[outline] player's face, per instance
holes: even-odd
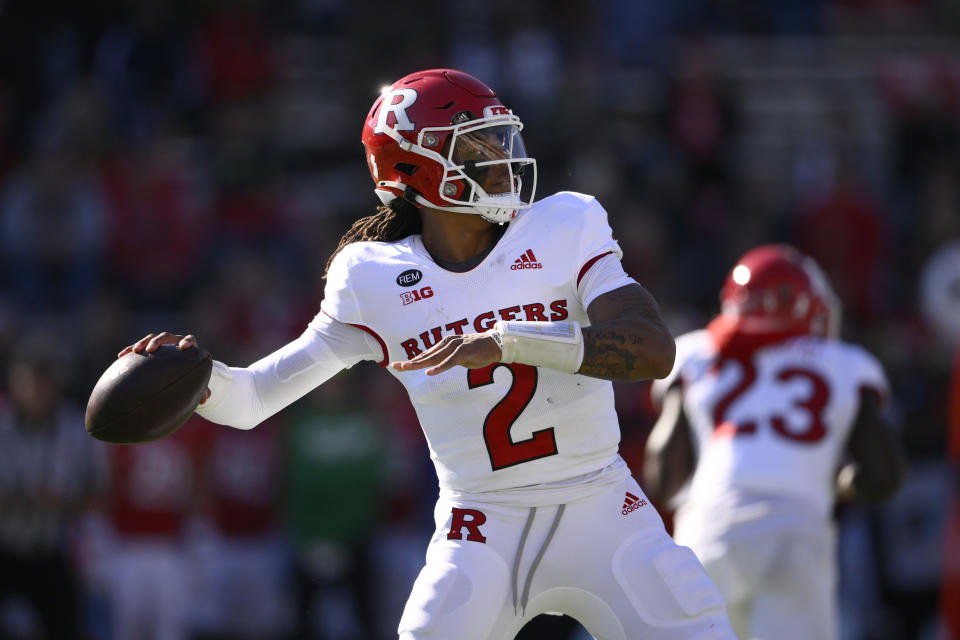
[[[457,139],[453,154],[453,161],[466,166],[465,172],[473,179],[489,194],[509,193],[513,188],[509,166],[507,162],[496,163],[525,154],[522,141],[516,128],[512,126],[499,126],[486,128],[462,134]]]

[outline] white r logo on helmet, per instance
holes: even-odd
[[[413,89],[404,88],[393,90],[384,94],[379,113],[376,127],[374,129],[375,134],[383,133],[388,128],[402,131],[415,129],[415,124],[411,122],[406,113],[406,108],[412,106],[417,98],[417,92]],[[396,122],[393,127],[388,127],[387,118],[390,113],[394,114]],[[400,100],[396,101],[399,95]]]

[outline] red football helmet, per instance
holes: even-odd
[[[787,244],[771,244],[754,248],[742,256],[727,276],[720,295],[722,314],[735,318],[741,331],[752,332],[794,331],[801,333],[830,337],[839,336],[840,306],[826,276],[813,259]]]
[[[367,115],[362,133],[369,169],[376,185],[375,191],[385,205],[399,196],[418,205],[447,211],[476,213],[493,222],[504,223],[532,204],[536,185],[536,161],[526,155],[520,132],[523,125],[488,86],[471,75],[452,69],[431,69],[407,75],[382,92]]]

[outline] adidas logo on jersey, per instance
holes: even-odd
[[[516,259],[510,268],[511,270],[534,269],[542,269],[542,263],[538,262],[534,254],[531,249],[528,249],[520,258]]]
[[[625,501],[622,508],[622,514],[626,515],[648,504],[647,501],[636,496],[629,492],[626,492],[625,497]]]

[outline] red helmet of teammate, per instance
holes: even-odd
[[[532,204],[536,185],[536,162],[527,157],[521,136],[522,122],[500,100],[490,87],[471,75],[451,69],[432,69],[411,74],[399,80],[380,94],[367,115],[362,133],[369,168],[375,184],[375,191],[385,205],[399,196],[417,205],[443,210],[478,214],[493,222],[504,223]]]
[[[794,332],[835,338],[839,333],[840,306],[826,276],[813,259],[787,244],[772,244],[757,247],[744,254],[728,274],[720,294],[722,314],[735,320],[740,330],[749,333],[780,332]]]

